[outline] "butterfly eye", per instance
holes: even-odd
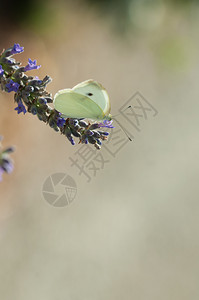
[[[88,96],[92,96],[94,94],[90,93],[87,93]]]

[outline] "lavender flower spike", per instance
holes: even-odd
[[[40,65],[37,66],[36,63],[37,65],[37,61],[36,60],[32,61],[29,57],[28,62],[28,66],[27,64],[24,68],[24,72],[35,69],[38,69],[42,66]]]
[[[51,83],[51,77],[45,76],[41,81],[38,77],[28,76],[25,72],[38,69],[42,66],[37,65],[37,61],[29,58],[27,66],[19,66],[22,64],[10,56],[23,52],[23,47],[16,43],[13,46],[4,51],[0,55],[0,88],[1,90],[9,93],[14,91],[14,100],[17,105],[14,110],[19,114],[27,112],[37,116],[39,120],[47,124],[57,132],[58,132],[65,136],[73,146],[75,144],[74,137],[79,139],[79,143],[86,144],[92,144],[95,148],[99,150],[103,141],[107,140],[109,133],[100,129],[100,127],[113,128],[112,121],[106,120],[101,121],[101,123],[72,118],[67,118],[50,106],[49,103],[53,103],[53,97],[46,89],[47,84]],[[12,163],[9,163],[9,157],[6,157],[0,148],[0,178],[3,172],[8,172],[12,171]],[[7,155],[10,153],[7,148]]]

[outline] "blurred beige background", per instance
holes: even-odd
[[[6,300],[80,300],[118,300],[122,299],[151,300],[197,300],[199,296],[198,286],[199,276],[199,188],[198,184],[199,138],[199,94],[198,25],[199,7],[196,1],[178,1],[175,5],[170,1],[145,1],[111,2],[108,11],[108,1],[101,4],[85,2],[45,1],[41,13],[35,0],[35,14],[26,18],[22,16],[16,23],[10,19],[5,20],[1,29],[0,49],[5,48],[17,43],[25,47],[25,52],[17,56],[25,64],[28,58],[35,59],[43,67],[33,74],[42,77],[48,74],[54,79],[47,89],[53,94],[61,88],[71,87],[81,81],[92,78],[102,83],[108,91],[111,99],[112,114],[116,114],[125,101],[138,90],[158,111],[157,116],[144,122],[140,133],[136,134],[134,141],[128,144],[88,183],[70,164],[69,157],[73,157],[80,145],[72,146],[67,140],[31,115],[17,115],[14,109],[13,94],[0,93],[0,134],[4,136],[4,146],[16,144],[17,150],[14,154],[15,168],[11,175],[5,175],[0,186],[0,298]],[[63,172],[71,175],[77,183],[77,197],[71,205],[61,208],[51,207],[42,197],[42,186],[47,177],[57,172]],[[122,14],[123,5],[127,5],[126,16]]]

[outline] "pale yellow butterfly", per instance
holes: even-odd
[[[55,94],[54,101],[54,106],[56,110],[66,117],[71,118],[89,118],[95,120],[111,120],[112,118],[110,111],[111,107],[109,97],[107,92],[101,84],[96,81],[92,80],[87,80],[82,82],[75,86],[71,89],[66,89],[60,90]]]
[[[80,83],[71,89],[66,89],[60,90],[55,94],[53,103],[56,110],[61,113],[65,117],[70,118],[74,118],[78,119],[85,118],[96,120],[107,120],[109,121],[113,119],[119,124],[121,128],[130,140],[131,140],[126,131],[121,125],[110,113],[111,107],[109,97],[107,92],[105,88],[101,84],[91,79]]]

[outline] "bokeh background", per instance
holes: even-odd
[[[144,123],[141,132],[130,142],[88,184],[70,164],[69,160],[80,145],[72,146],[67,140],[31,115],[17,115],[14,109],[13,94],[0,93],[0,134],[4,136],[4,146],[16,145],[17,149],[14,154],[15,168],[11,175],[5,175],[0,187],[0,298],[6,300],[80,300],[118,300],[122,299],[151,300],[198,300],[199,260],[199,189],[198,185],[199,137],[199,81],[199,1],[143,0],[47,1],[1,1],[0,49],[7,48],[18,42],[26,51],[17,57],[25,65],[28,58],[35,59],[43,67],[32,74],[41,78],[48,74],[54,79],[47,89],[53,94],[60,89],[73,86],[79,82],[92,78],[102,83],[109,92],[113,115],[131,95],[138,91],[158,110],[158,115]],[[47,177],[57,172],[63,172],[71,175],[77,183],[77,195],[75,201],[67,207],[57,208],[49,205],[42,196],[42,186]]]

